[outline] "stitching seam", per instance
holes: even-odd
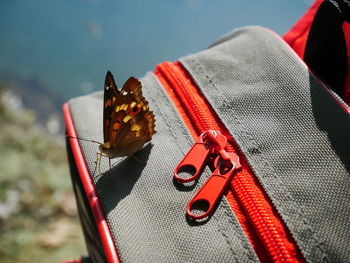
[[[304,226],[303,230],[308,230],[315,244],[314,247],[318,248],[322,255],[322,261],[330,261],[325,251],[324,244],[319,238],[316,233],[312,228],[310,224],[304,214],[303,209],[294,199],[286,187],[281,181],[278,177],[276,173],[262,152],[257,143],[251,134],[247,131],[242,122],[232,108],[232,115],[240,128],[242,134],[246,136],[251,144],[250,149],[250,153],[258,154],[263,161],[263,165],[266,172],[267,170],[273,177],[278,185],[283,191],[285,195],[284,196],[289,202],[297,212]],[[212,87],[223,99],[223,106],[226,107],[230,105],[223,93],[218,89],[209,75],[206,71],[197,60],[193,56],[187,58],[187,63],[193,66],[194,72],[201,72],[205,76],[207,81]],[[286,218],[291,218],[283,211],[278,211]],[[276,199],[280,199],[275,193],[270,191],[270,192]],[[296,230],[295,230],[294,231],[299,237],[302,233]],[[196,80],[197,83],[201,83],[197,79]],[[195,78],[195,77],[192,73],[192,77]],[[267,177],[264,174],[263,177]],[[307,254],[307,251],[303,252]]]

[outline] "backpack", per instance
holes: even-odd
[[[101,158],[99,173],[96,163],[97,144],[71,137],[102,141],[103,105],[103,93],[99,92],[72,99],[62,107],[68,135],[67,148],[73,186],[90,261],[95,262],[321,262],[350,262],[350,223],[347,217],[350,213],[350,123],[348,102],[350,98],[348,59],[349,34],[348,23],[349,6],[346,1],[316,1],[310,9],[283,38],[268,29],[257,26],[240,28],[218,39],[207,49],[172,62],[164,62],[141,78],[143,94],[156,118],[156,132],[151,141],[134,155],[147,163],[141,163],[130,157],[114,158],[110,168],[108,158]]]

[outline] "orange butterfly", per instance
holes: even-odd
[[[106,156],[110,159],[126,156],[132,156],[136,159],[133,155],[134,153],[142,148],[145,143],[150,141],[155,133],[155,117],[152,111],[149,111],[148,103],[142,95],[142,83],[133,77],[130,77],[123,86],[122,90],[118,91],[114,78],[110,71],[108,71],[106,76],[104,88],[103,122],[103,127],[104,143],[99,146],[100,153],[97,153],[101,156]]]
[[[112,73],[109,70],[106,75],[104,87],[103,120],[103,128],[104,144],[97,141],[70,136],[66,135],[68,137],[100,144],[97,154],[97,158],[95,162],[100,172],[100,165],[102,156],[109,157],[109,165],[111,169],[111,159],[118,157],[129,156],[141,163],[145,163],[136,158],[134,154],[143,147],[144,144],[150,141],[155,133],[155,117],[152,111],[149,111],[148,101],[142,96],[142,83],[133,77],[130,77],[123,86],[121,91],[118,90]]]

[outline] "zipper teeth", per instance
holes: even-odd
[[[194,98],[191,100],[180,100],[180,102],[186,110],[188,115],[190,115],[196,129],[199,134],[201,133],[201,130],[208,130],[210,126],[214,126],[208,119],[201,106],[199,102]],[[176,83],[180,88],[185,80],[181,79],[181,74],[177,70],[171,66],[169,62],[165,62],[163,66],[167,66],[161,68],[161,71],[166,72],[168,77],[172,78],[172,81]],[[182,98],[187,98],[191,97],[189,91],[185,89],[174,89],[176,96]]]
[[[171,78],[177,84],[177,88],[173,89],[174,92],[179,99],[180,102],[186,110],[190,118],[193,122],[198,135],[202,133],[207,130],[218,130],[228,138],[229,142],[225,148],[226,151],[231,152],[235,152],[232,141],[233,141],[232,137],[226,129],[222,129],[223,125],[218,117],[213,115],[208,117],[207,111],[214,112],[209,106],[208,108],[209,103],[208,103],[203,95],[195,96],[188,90],[184,87],[189,86],[185,84],[193,85],[187,81],[182,75],[187,73],[182,70],[182,65],[178,62],[173,63],[165,62],[162,65],[165,67],[158,67],[159,71],[166,73],[167,77]],[[190,79],[189,75],[187,79]]]
[[[287,238],[284,233],[282,224],[278,224],[273,218],[273,211],[261,201],[264,197],[263,193],[252,188],[255,183],[253,178],[251,178],[245,171],[236,174],[235,182],[230,183],[241,201],[243,201],[243,205],[251,221],[258,222],[256,225],[259,235],[266,247],[274,262],[286,262],[295,260],[296,255],[296,251],[291,243],[283,241]]]
[[[235,192],[248,216],[249,220],[251,220],[259,237],[265,246],[267,251],[272,259],[276,262],[304,261],[300,255],[296,255],[296,248],[293,243],[285,240],[287,237],[282,233],[285,233],[282,223],[276,227],[275,222],[272,217],[274,212],[266,206],[266,198],[263,194],[259,195],[252,187],[259,188],[258,183],[254,181],[252,172],[249,172],[249,165],[243,161],[243,171],[238,171],[231,182],[231,190]],[[168,81],[172,83],[171,87],[182,106],[185,108],[190,119],[194,121],[194,126],[198,134],[210,129],[219,130],[228,138],[228,143],[225,150],[229,152],[234,152],[237,147],[232,137],[229,132],[210,106],[198,89],[193,92],[186,88],[192,86],[196,87],[195,84],[189,83],[191,77],[179,62],[172,63],[165,62],[156,68]],[[246,159],[239,152],[241,161]],[[251,177],[250,181],[245,179]],[[203,100],[201,103],[199,100]]]

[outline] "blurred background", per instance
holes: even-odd
[[[111,0],[3,0],[0,4],[0,206],[0,262],[57,262],[70,258],[77,258],[86,253],[71,187],[64,143],[64,126],[61,114],[61,105],[70,98],[102,90],[106,70],[112,70],[120,87],[130,75],[139,77],[154,69],[155,65],[166,60],[170,61],[208,47],[214,40],[238,27],[250,25],[259,25],[267,27],[282,35],[289,29],[311,4],[313,0],[253,0],[249,1],[161,0],[142,1],[138,0],[125,1]]]

